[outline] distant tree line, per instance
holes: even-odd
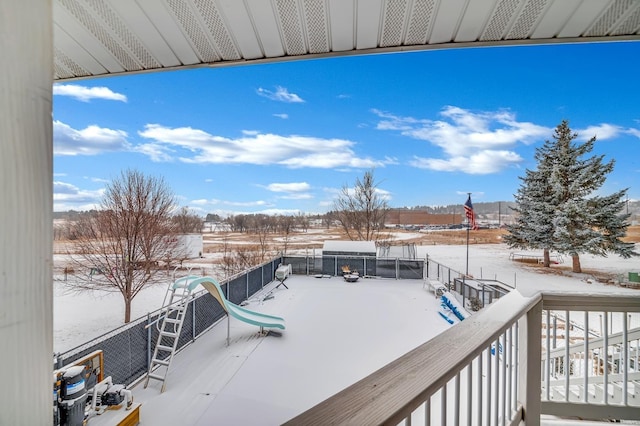
[[[73,241],[85,238],[96,238],[95,229],[90,225],[105,212],[101,210],[90,210],[85,212],[71,211],[56,214],[54,219],[64,219],[58,223],[54,224],[53,230],[54,234],[54,240],[68,240]],[[168,220],[167,224],[173,233],[179,234],[198,233],[202,232],[203,219],[198,215],[190,211],[187,207],[183,207],[177,213],[167,213]]]
[[[223,219],[216,215],[207,215],[207,222],[212,216],[218,219],[214,222],[225,224],[232,232],[251,233],[284,234],[292,232],[294,228],[305,232],[309,229],[310,217],[300,213],[296,215],[270,215],[258,213],[254,214],[243,214],[231,215]]]

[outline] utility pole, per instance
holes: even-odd
[[[626,200],[626,214],[630,213],[629,212],[629,198],[627,193]]]
[[[468,217],[467,219],[466,240],[466,264],[465,275],[468,276],[469,260],[469,242],[470,232],[471,222]],[[469,191],[468,196],[470,200],[470,196],[471,194]]]

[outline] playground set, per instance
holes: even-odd
[[[146,377],[145,389],[151,379],[162,382],[161,392],[165,392],[166,378],[176,351],[189,301],[193,297],[195,289],[200,286],[209,292],[220,304],[227,314],[228,321],[233,317],[243,322],[260,327],[260,335],[279,335],[278,332],[270,330],[265,333],[265,329],[285,329],[285,322],[283,318],[250,310],[235,304],[227,299],[219,283],[215,278],[208,276],[202,277],[194,275],[188,275],[177,280],[169,286],[160,316],[157,322],[159,335],[153,354],[150,367]],[[227,345],[229,341],[230,327],[227,327]]]
[[[54,371],[53,384],[53,426],[84,426],[88,423],[95,426],[106,425],[131,426],[138,424],[140,420],[140,404],[134,402],[132,392],[123,385],[113,383],[112,377],[103,377],[104,366],[103,353],[100,349]],[[282,335],[274,329],[285,330],[285,322],[283,318],[250,310],[229,301],[217,280],[209,276],[199,276],[190,274],[175,280],[169,284],[158,319],[148,324],[147,328],[155,325],[158,329],[158,336],[144,384],[145,389],[151,379],[162,382],[161,393],[165,390],[167,376],[177,348],[189,303],[195,295],[195,290],[200,287],[209,292],[219,303],[226,313],[229,322],[231,317],[241,321],[259,327],[260,336]],[[281,286],[290,272],[290,267],[286,273],[277,277]],[[230,327],[227,327],[227,344],[229,344]]]

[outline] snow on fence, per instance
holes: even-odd
[[[54,355],[54,369],[70,363],[98,349],[104,350],[104,376],[112,376],[114,382],[130,385],[146,373],[150,364],[152,351],[159,336],[159,331],[155,326],[147,327],[157,321],[161,311],[159,306],[159,309],[147,315],[66,352]],[[214,297],[202,290],[189,304],[181,336],[178,343],[178,350],[186,346],[200,336],[225,316],[225,312]],[[274,280],[275,271],[283,259],[278,258],[223,281],[221,286],[228,300],[238,304],[260,291],[264,286]]]
[[[97,349],[103,350],[105,374],[113,377],[114,382],[129,385],[147,373],[152,351],[158,338],[158,330],[154,327],[147,327],[157,320],[161,310],[158,310],[75,348],[54,356],[54,368],[68,364]],[[310,275],[317,272],[317,261],[326,261],[326,259],[303,256],[287,256],[273,260],[222,282],[222,287],[228,299],[234,303],[239,304],[250,297],[274,279],[276,269],[281,264],[291,265],[293,273]],[[333,265],[338,265],[345,261],[360,265],[360,270],[366,271],[373,267],[382,265],[383,277],[401,279],[426,279],[432,267],[441,272],[446,271],[450,278],[459,278],[461,274],[432,260],[396,259],[377,259],[375,263],[362,257],[329,256]],[[178,347],[180,349],[192,342],[225,316],[224,311],[208,292],[201,292],[190,302]],[[447,281],[447,288],[453,285],[453,281]]]

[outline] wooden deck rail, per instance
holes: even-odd
[[[415,415],[428,425],[435,415],[442,424],[447,424],[447,415],[453,414],[453,424],[498,424],[517,425],[523,419],[527,425],[540,425],[540,413],[563,413],[573,410],[572,414],[597,413],[600,407],[589,404],[543,402],[541,398],[542,372],[542,310],[633,312],[640,312],[640,295],[626,294],[597,295],[551,292],[525,297],[515,290],[482,311],[395,360],[368,376],[290,420],[284,425],[396,425],[401,422],[410,425]],[[604,417],[611,411],[602,409]],[[566,408],[558,408],[559,404],[566,404]]]
[[[394,425],[406,418],[417,408],[445,386],[493,344],[502,334],[541,302],[541,296],[537,295],[529,298],[523,297],[518,291],[513,291],[495,304],[462,322],[446,332],[442,333],[363,379],[289,421],[285,425],[374,425],[385,424]],[[538,382],[537,392],[538,398],[540,390]]]

